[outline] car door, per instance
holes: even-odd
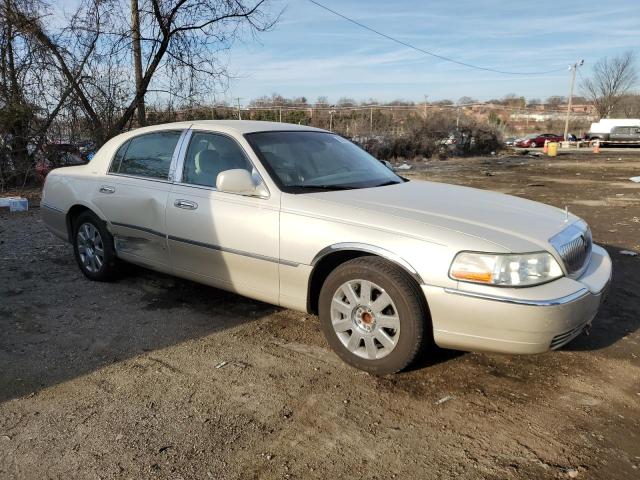
[[[165,211],[171,184],[169,177],[169,170],[184,130],[164,130],[139,135],[131,138],[121,145],[114,156],[107,173],[98,183],[94,201],[107,218],[118,256],[126,260],[164,271],[170,271],[169,251],[166,238]]]
[[[629,139],[630,129],[629,127],[614,127],[611,131],[610,135],[609,136],[610,140],[615,141],[625,141]]]
[[[192,131],[185,140],[178,166],[177,182],[172,186],[167,203],[166,224],[174,274],[272,303],[277,303],[279,291],[279,196],[272,194],[267,198],[262,198],[222,192],[216,189],[216,180],[219,173],[228,169],[243,168],[249,170],[256,180],[260,181],[254,168],[244,150],[234,138],[225,134],[203,131]]]

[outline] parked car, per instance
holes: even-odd
[[[88,162],[82,156],[80,150],[76,145],[64,143],[48,143],[43,148],[42,153],[36,161],[35,169],[37,176],[43,181],[52,169],[68,166],[82,165]]]
[[[506,146],[515,146],[515,144],[518,139],[515,137],[509,137],[504,140],[505,147]]]
[[[546,133],[544,134],[536,134],[528,135],[516,141],[515,146],[521,148],[530,148],[543,147],[545,142],[545,141],[552,142],[560,142],[564,140],[563,137],[555,134]]]
[[[319,314],[321,329],[339,356],[350,364],[374,374],[388,374],[403,369],[433,343],[446,348],[529,354],[560,348],[589,326],[599,309],[611,277],[611,262],[605,250],[593,243],[587,222],[564,210],[504,194],[439,183],[403,179],[356,145],[328,131],[297,125],[249,121],[192,121],[141,128],[107,141],[89,165],[56,169],[47,176],[41,205],[44,222],[53,233],[73,244],[76,261],[86,278],[99,281],[113,280],[118,272],[118,259],[285,307]]]

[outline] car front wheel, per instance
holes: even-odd
[[[319,301],[319,314],[323,334],[336,353],[346,362],[355,367],[377,375],[383,375],[397,372],[407,367],[430,341],[432,335],[427,307],[419,287],[404,270],[380,257],[360,257],[343,263],[327,277],[321,290]]]
[[[92,212],[86,211],[79,215],[74,224],[74,230],[73,243],[76,260],[83,274],[91,280],[102,281],[108,281],[114,278],[117,270],[116,257],[112,236],[108,231],[104,222]]]

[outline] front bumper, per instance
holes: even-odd
[[[435,342],[441,347],[472,351],[486,351],[516,354],[528,354],[539,353],[561,347],[577,336],[591,323],[606,295],[612,272],[611,259],[604,248],[594,245],[590,263],[584,274],[576,280],[565,277],[541,286],[521,288],[499,288],[460,283],[457,290],[426,285],[422,287],[428,302],[433,325]]]

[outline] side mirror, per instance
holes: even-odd
[[[251,173],[244,169],[230,169],[219,173],[216,180],[216,187],[219,191],[244,195],[265,197],[269,194],[263,184],[258,185],[257,186],[252,177]]]

